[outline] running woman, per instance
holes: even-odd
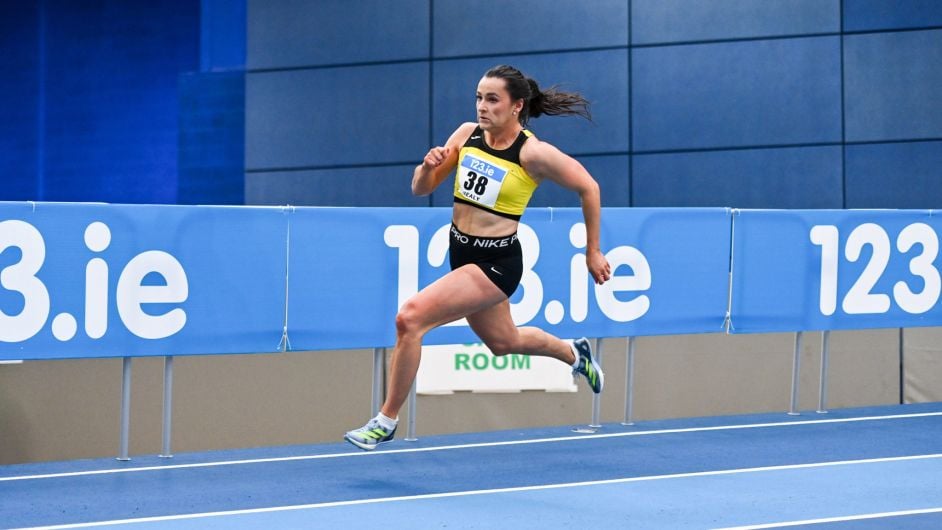
[[[397,341],[392,355],[386,399],[378,415],[364,426],[346,433],[344,439],[362,449],[370,450],[394,438],[399,414],[419,369],[422,338],[431,329],[463,317],[495,356],[517,353],[551,357],[572,366],[574,373],[582,374],[595,394],[603,390],[603,374],[585,338],[568,343],[536,327],[516,327],[511,317],[509,299],[519,284],[523,271],[521,246],[516,234],[518,223],[537,185],[548,179],[580,195],[587,235],[586,266],[595,282],[601,284],[611,278],[611,268],[600,248],[600,193],[598,184],[580,163],[525,129],[529,119],[545,115],[578,115],[591,120],[587,102],[581,95],[551,88],[544,90],[514,67],[503,65],[488,70],[477,84],[477,122],[462,123],[443,146],[432,148],[413,172],[412,191],[417,197],[431,194],[456,167],[452,224],[449,248],[451,271],[406,301],[396,316]]]

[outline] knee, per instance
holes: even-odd
[[[407,301],[398,312],[396,316],[396,326],[397,332],[400,336],[419,333],[421,329],[421,313],[418,307],[413,303]]]

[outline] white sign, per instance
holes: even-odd
[[[577,392],[577,387],[573,378],[571,366],[552,358],[517,354],[495,357],[483,343],[457,345],[424,346],[416,382],[418,394],[447,394],[457,391],[490,392],[501,393],[529,390],[542,390],[554,392]]]

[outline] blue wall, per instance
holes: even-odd
[[[38,99],[40,84],[40,63],[37,59],[40,51],[37,35],[40,17],[37,6],[6,2],[0,5],[0,65],[0,91],[4,104],[0,105],[0,184],[0,200],[28,200],[37,198],[37,176],[41,162],[38,152],[41,141]]]
[[[547,117],[530,122],[534,132],[582,161],[602,185],[605,206],[719,206],[786,208],[891,207],[940,208],[942,200],[942,2],[932,0],[598,0],[576,3],[560,0],[381,0],[300,2],[288,0],[100,0],[95,2],[43,0],[0,4],[0,174],[0,200],[50,200],[123,202],[398,206],[449,205],[449,189],[418,199],[408,191],[412,168],[431,145],[440,145],[461,122],[474,120],[474,87],[482,72],[498,63],[513,63],[545,85],[558,83],[584,93],[593,103],[594,121]],[[577,205],[573,195],[548,183],[536,192],[533,205]]]
[[[415,198],[408,192],[412,169],[431,145],[441,145],[460,122],[474,120],[473,90],[481,74],[494,64],[512,63],[545,85],[557,83],[583,92],[593,103],[595,122],[547,117],[530,122],[535,133],[579,159],[603,186],[603,204],[610,206],[724,206],[777,208],[942,207],[942,97],[942,2],[923,0],[609,0],[576,3],[560,0],[429,0],[344,2],[339,0],[307,3],[249,0],[246,94],[246,202],[255,204],[448,205],[451,191],[443,188],[428,198]],[[576,197],[550,184],[540,187],[532,203],[539,205],[576,205]]]
[[[173,203],[177,201],[178,114],[177,77],[179,72],[198,68],[199,2],[105,0],[94,2],[74,2],[66,0],[44,0],[25,7],[26,2],[4,2],[0,8],[3,81],[0,90],[4,98],[0,131],[0,169],[3,173],[2,200],[93,201],[147,203]]]

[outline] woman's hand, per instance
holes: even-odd
[[[428,169],[432,170],[442,165],[450,157],[452,148],[447,146],[445,147],[433,147],[426,155],[423,160],[423,165]]]
[[[611,278],[611,270],[610,265],[605,257],[600,250],[591,250],[587,252],[586,259],[587,267],[596,284],[600,285]]]
[[[454,148],[446,145],[446,147],[433,147],[425,156],[421,164],[417,166],[413,176],[412,187],[413,195],[422,196],[432,193],[442,180],[450,171],[453,163]]]

